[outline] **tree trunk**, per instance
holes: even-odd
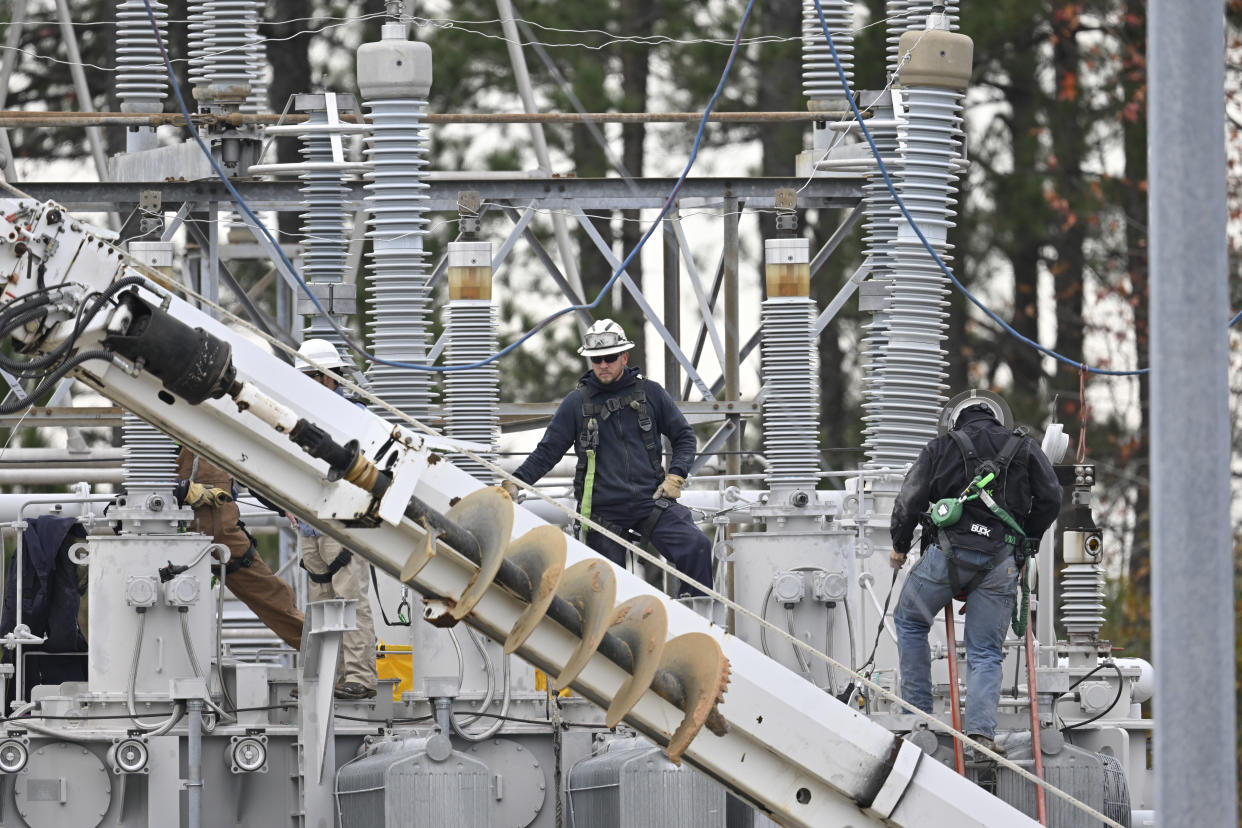
[[[622,89],[621,110],[627,112],[643,112],[647,110],[650,49],[644,45],[631,43],[621,47],[621,83]],[[630,0],[622,5],[620,28],[638,38],[651,36],[657,15],[655,0]],[[640,178],[644,175],[646,126],[642,124],[625,124],[622,128],[623,149],[621,162],[631,176]],[[634,351],[645,362],[646,339],[641,310],[627,292],[622,298],[619,320],[636,345]],[[628,254],[638,243],[646,229],[639,210],[622,211],[621,243],[622,255]],[[629,266],[628,273],[640,287],[644,284],[641,254]],[[647,244],[660,247],[661,232],[658,228]],[[651,366],[643,366],[648,373],[653,372],[658,359],[653,359]],[[670,393],[677,394],[677,390],[669,388]]]

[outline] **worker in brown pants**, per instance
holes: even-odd
[[[230,560],[225,569],[225,584],[232,593],[250,608],[263,623],[293,649],[300,649],[304,616],[297,608],[292,587],[274,574],[258,554],[251,538],[242,528],[239,508],[233,500],[233,480],[227,472],[209,461],[195,455],[183,447],[177,457],[177,476],[182,481],[178,489],[179,499],[194,510],[195,519],[192,528],[211,536],[214,542],[227,546],[230,551]]]

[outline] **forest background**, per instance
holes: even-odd
[[[960,30],[974,40],[974,73],[966,108],[970,164],[959,194],[959,215],[950,236],[957,276],[1021,333],[1070,357],[1100,367],[1128,369],[1148,364],[1145,3],[1138,0],[1071,2],[995,0],[962,4]],[[1128,654],[1150,657],[1150,495],[1147,379],[1089,376],[1044,356],[1001,331],[954,292],[947,335],[950,389],[991,388],[1006,395],[1019,421],[1041,428],[1058,420],[1097,468],[1096,519],[1105,528],[1111,602],[1105,635]],[[572,113],[576,101],[590,111],[683,111],[703,108],[718,80],[745,3],[672,0],[518,0],[516,10],[540,109]],[[268,0],[263,11],[272,111],[280,112],[291,94],[319,90],[353,91],[354,49],[377,36],[384,10],[381,0]],[[431,44],[435,58],[430,112],[521,111],[496,4],[487,0],[415,2],[412,36]],[[801,0],[757,1],[735,69],[719,103],[719,110],[804,111],[801,85]],[[692,127],[638,124],[606,128],[607,149],[581,124],[548,127],[553,173],[582,177],[675,175],[686,160]],[[860,344],[869,314],[847,307],[820,337],[824,468],[857,466],[861,442]],[[51,0],[29,0],[15,74],[2,108],[80,111]],[[707,130],[699,174],[790,176],[811,131],[806,123],[714,125]],[[1231,308],[1242,304],[1237,248],[1242,238],[1242,125],[1242,0],[1227,0],[1226,87]],[[525,127],[454,128],[433,131],[431,169],[525,170],[537,167]],[[504,372],[507,400],[557,400],[582,368],[572,352],[577,331],[565,326],[511,359]],[[70,0],[82,62],[89,65],[94,109],[118,111],[109,73],[115,62],[115,2]],[[885,1],[856,2],[855,83],[860,90],[885,87]],[[51,160],[89,157],[82,130],[11,130],[13,180]],[[501,316],[509,333],[522,330],[541,316],[530,308],[557,304],[550,285],[510,267]],[[822,307],[861,263],[860,232],[819,273],[811,286]],[[633,248],[653,214],[619,211],[594,221],[621,257]],[[613,273],[605,261],[583,244],[577,261],[587,297],[594,295]],[[804,211],[799,225],[817,248],[843,220],[835,211]],[[185,0],[168,1],[170,52],[185,55]],[[1242,386],[1237,334],[1231,336],[1230,401],[1236,425]],[[633,331],[640,313],[630,300],[618,298],[611,312]],[[1242,434],[1232,431],[1234,493],[1242,465]],[[1242,584],[1242,520],[1235,519],[1234,567]],[[434,249],[453,238],[451,222],[439,224],[428,241]],[[297,144],[279,144],[279,160],[298,161]],[[123,132],[109,130],[109,153],[124,149]],[[654,345],[639,343],[653,367],[663,360]],[[0,9],[0,37],[7,32],[12,2]],[[281,230],[296,237],[297,218],[289,214]],[[547,216],[535,225],[551,247]],[[629,271],[641,284],[642,258]]]

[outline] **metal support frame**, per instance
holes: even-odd
[[[79,105],[84,112],[94,112],[94,107],[68,6],[67,0],[56,0],[56,10],[61,36],[64,42],[70,71]],[[107,164],[102,131],[100,127],[87,127],[87,134],[92,156],[98,177],[102,181],[108,177]]]
[[[529,75],[522,49],[522,43],[515,21],[516,17],[511,0],[497,0],[497,7],[515,79],[524,110],[529,113],[537,112]],[[552,213],[554,234],[567,277],[575,292],[582,293],[583,287],[565,217],[558,213]],[[542,172],[552,174],[551,161],[542,125],[531,123],[529,129],[533,148]]]
[[[0,109],[5,106],[10,79],[17,59],[18,47],[24,28],[27,0],[13,0],[11,19],[6,33],[4,54],[0,56]],[[0,176],[9,176],[13,168],[12,148],[9,141],[7,128],[0,128]]]
[[[697,370],[683,351],[675,338],[658,320],[658,316],[647,301],[641,290],[627,273],[622,271],[620,280],[642,310],[648,322],[656,331],[705,399],[710,399],[714,396],[702,379]],[[575,208],[573,212],[578,221],[597,248],[615,271],[623,264],[612,251],[610,247],[581,208]]]
[[[676,179],[651,177],[631,181],[636,193],[620,178],[465,177],[428,174],[424,205],[427,212],[458,212],[458,194],[463,190],[478,190],[487,202],[532,203],[542,210],[582,209],[587,210],[657,209],[663,206]],[[783,177],[755,178],[691,177],[683,183],[678,195],[684,207],[697,198],[716,205],[727,195],[757,210],[774,208],[776,190],[806,187],[798,196],[799,206],[806,209],[853,208],[861,198],[861,178],[817,178],[810,181]],[[37,200],[55,200],[72,210],[112,210],[116,203],[136,203],[141,190],[159,190],[165,206],[187,201],[232,203],[232,196],[219,180],[206,179],[191,181],[131,182],[34,181],[19,182],[21,189]],[[298,181],[234,181],[233,185],[253,210],[288,210],[302,200]],[[343,209],[359,209],[365,194],[363,181],[346,181]]]
[[[546,270],[561,291],[562,295],[573,305],[580,305],[584,303],[583,298],[577,294],[567,278],[557,267],[551,256],[529,226],[529,219],[521,225],[521,234]],[[592,320],[589,313],[581,309],[573,311],[575,315],[584,326],[589,326]],[[517,225],[521,220],[515,208],[506,205],[501,207],[509,218]],[[533,215],[533,210],[528,210],[523,216]],[[510,238],[517,238],[511,233]]]
[[[670,335],[675,341],[680,341],[681,335],[680,267],[679,256],[682,247],[678,231],[679,219],[679,209],[675,203],[662,221],[662,229],[664,324]],[[670,350],[666,350],[664,357],[664,388],[675,399],[679,396],[680,376],[677,358]]]
[[[355,601],[342,598],[308,603],[306,607],[306,626],[302,654],[302,670],[299,680],[299,732],[303,739],[299,752],[299,762],[303,785],[303,803],[306,825],[334,825],[334,806],[335,754],[333,696],[335,673],[343,632],[356,629]]]
[[[246,291],[242,287],[223,260],[216,258],[215,276],[222,278],[234,295],[248,318],[265,333],[296,349],[297,343],[290,334],[253,302]],[[200,228],[191,222],[186,224],[186,231],[203,247],[209,247],[214,243],[204,237]]]
[[[704,331],[710,339],[718,361],[721,366],[728,364],[724,346],[714,320],[714,305],[719,286],[719,280],[713,287],[711,299],[709,299],[704,289],[701,277],[693,257],[692,250],[684,234],[684,228],[679,217],[674,223],[673,228],[676,238],[676,242],[680,249],[690,283],[695,294],[702,320],[701,335]],[[697,341],[694,365],[698,365],[699,350]]]

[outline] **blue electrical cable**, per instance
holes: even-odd
[[[348,346],[368,361],[397,368],[437,372],[449,372],[475,369],[487,365],[512,351],[556,319],[579,310],[591,310],[597,307],[660,224],[672,206],[697,157],[709,117],[722,93],[734,63],[755,0],[748,0],[720,80],[705,109],[697,131],[689,158],[659,214],[639,241],[622,262],[592,302],[564,307],[541,320],[519,338],[500,351],[478,362],[451,366],[424,365],[381,359],[358,346],[325,309],[297,272],[267,228],[250,209],[202,140],[193,124],[175,76],[149,0],[143,0],[176,99],[189,131],[232,197],[247,218],[263,233],[288,271],[297,281],[300,288]]]
[[[904,218],[937,265],[958,291],[995,322],[1006,332],[1027,345],[1063,363],[1077,368],[1086,373],[1117,376],[1131,376],[1149,373],[1149,368],[1130,370],[1120,370],[1096,368],[1064,356],[1019,333],[970,292],[954,275],[942,260],[913,219],[891,180],[886,166],[855,101],[824,16],[820,0],[814,0],[821,27],[832,55],[837,74],[848,102],[876,161],[883,180]]]

